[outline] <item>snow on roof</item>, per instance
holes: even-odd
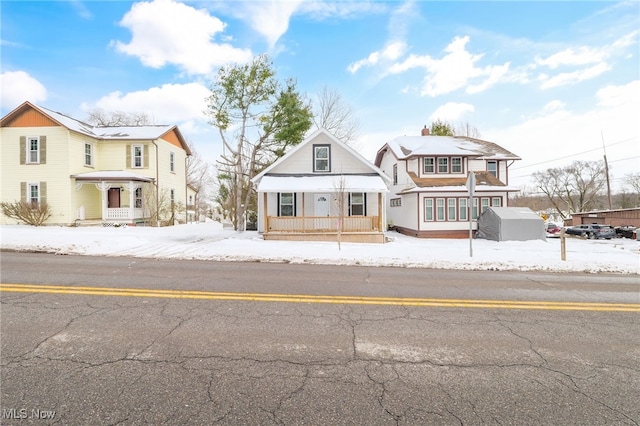
[[[139,181],[145,181],[149,182],[154,180],[154,178],[149,177],[125,171],[96,171],[94,172],[90,172],[77,174],[70,176],[77,180],[84,181],[100,181],[104,180]]]
[[[293,176],[273,176],[267,175],[262,177],[257,189],[258,192],[306,192],[310,191],[335,192],[342,186],[349,192],[387,192],[388,190],[386,185],[380,176],[347,175]],[[344,185],[341,185],[341,179],[344,179]]]
[[[521,158],[494,143],[477,139],[458,136],[402,136],[391,140],[388,144],[394,153],[398,158],[403,159],[413,156],[438,155],[447,155],[474,156],[486,158],[515,159]]]
[[[44,107],[38,106],[43,112],[69,129],[95,138],[117,140],[127,139],[131,140],[150,139],[157,139],[175,127],[171,125],[156,125],[134,126],[101,127],[82,122],[67,116],[61,113],[50,110]]]

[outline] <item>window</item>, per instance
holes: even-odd
[[[438,158],[438,173],[448,173],[449,171],[448,158],[446,157],[440,157],[442,158]]]
[[[132,163],[131,167],[134,168],[142,168],[144,167],[143,158],[143,146],[141,145],[133,145],[132,148]]]
[[[330,145],[314,145],[314,172],[330,172]]]
[[[134,194],[135,204],[135,208],[142,208],[143,204],[142,195],[142,188],[138,187],[140,188],[136,188]]]
[[[425,198],[425,221],[433,221],[434,219],[433,203],[433,199],[431,198]]]
[[[27,162],[32,164],[36,164],[40,163],[40,142],[38,137],[29,137],[27,140]]]
[[[279,209],[278,216],[295,216],[295,198],[293,193],[279,193]]]
[[[491,206],[494,207],[501,207],[501,197],[493,197],[491,201]]]
[[[401,207],[402,205],[401,200],[403,199],[399,198],[392,198],[394,199],[390,199],[390,207]]]
[[[456,199],[454,198],[448,198],[447,201],[447,220],[450,221],[456,221],[457,217],[456,216]]]
[[[451,173],[461,173],[463,172],[462,165],[462,158],[460,157],[452,157],[451,160]]]
[[[498,174],[497,161],[496,161],[490,160],[492,161],[487,161],[487,171],[495,177],[498,177]]]
[[[431,157],[428,157],[424,158],[424,165],[423,170],[425,174],[435,173],[435,159]]]
[[[489,207],[489,203],[490,199],[488,198],[482,198],[481,201],[481,213],[482,213]]]
[[[175,189],[171,189],[170,192],[170,201],[172,208],[175,202]]]
[[[174,152],[170,152],[169,155],[169,164],[170,172],[174,173],[175,171],[175,156]]]
[[[458,202],[459,208],[459,212],[458,216],[460,221],[466,221],[468,220],[468,216],[467,212],[468,208],[468,200],[465,198],[461,198]]]
[[[473,198],[472,212],[471,215],[472,219],[477,219],[479,215],[478,214],[478,198]]]
[[[40,202],[40,191],[39,184],[28,184],[27,202],[30,204],[32,209],[37,209]]]
[[[366,215],[365,206],[365,200],[366,198],[364,193],[359,192],[357,193],[350,193],[349,206],[349,216],[362,216]]]
[[[398,175],[397,164],[394,164],[393,167],[393,184],[396,185],[397,185],[398,181]]]
[[[87,166],[93,166],[93,145],[90,143],[85,143],[84,146],[84,165]]]
[[[445,199],[443,198],[440,198],[436,199],[436,220],[439,221],[444,221],[445,219]]]

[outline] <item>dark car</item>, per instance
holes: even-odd
[[[566,234],[598,239],[601,238],[610,239],[616,237],[616,233],[613,227],[607,225],[589,224],[579,225],[572,227],[566,229]]]

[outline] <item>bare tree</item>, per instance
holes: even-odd
[[[540,189],[546,196],[560,216],[564,219],[573,213],[591,210],[595,208],[600,194],[606,184],[605,170],[603,161],[594,162],[582,161],[576,161],[563,168],[551,168],[543,172],[533,172],[533,177]]]
[[[347,195],[346,180],[344,175],[340,175],[334,182],[334,200],[336,207],[338,219],[337,224],[337,239],[339,251],[341,250],[341,240],[342,230],[344,226],[345,212],[347,199]]]
[[[210,192],[214,184],[214,178],[211,169],[210,164],[203,160],[202,158],[196,150],[192,148],[191,151],[191,156],[187,157],[186,170],[186,175],[187,185],[193,188],[196,192],[196,198],[193,205],[195,211],[196,221],[200,216],[201,212],[206,208],[206,203],[212,195]]]
[[[325,86],[318,95],[316,100],[313,105],[313,121],[316,128],[324,128],[332,134],[338,139],[347,144],[353,143],[358,136],[359,122],[352,107],[346,102],[338,91],[333,89],[329,89]]]
[[[456,126],[454,131],[455,135],[460,136],[464,136],[479,139],[481,136],[479,130],[468,122],[464,123],[460,123]]]
[[[637,195],[640,195],[640,173],[631,173],[624,176],[624,184],[629,187],[630,187],[631,191]]]
[[[86,121],[94,125],[102,127],[127,126],[137,126],[150,125],[154,124],[152,118],[147,113],[139,112],[107,111],[100,108],[96,108],[89,111]]]

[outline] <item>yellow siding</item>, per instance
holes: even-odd
[[[75,210],[72,215],[70,206],[71,202],[69,162],[68,148],[69,144],[69,132],[64,127],[38,127],[32,128],[2,127],[0,131],[1,137],[0,150],[0,157],[2,161],[1,181],[0,185],[2,201],[11,202],[20,200],[20,182],[34,183],[41,182],[47,182],[47,201],[51,208],[52,216],[46,223],[68,223],[75,218]],[[46,136],[46,164],[20,164],[20,136]],[[15,220],[1,216],[0,223],[15,223]]]

